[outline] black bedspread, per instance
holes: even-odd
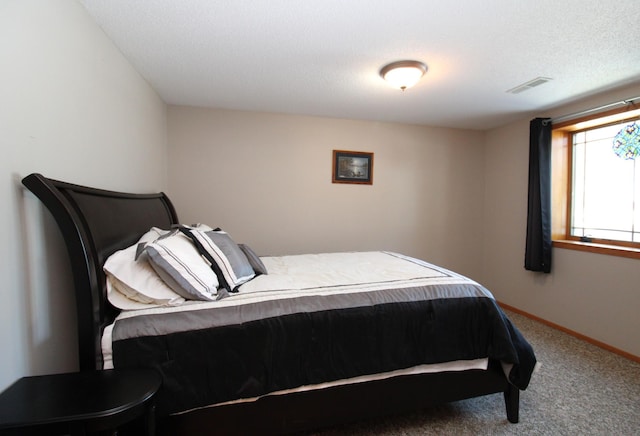
[[[520,389],[526,389],[536,361],[533,350],[492,298],[471,293],[460,285],[460,297],[456,297],[450,286],[435,285],[416,288],[385,291],[384,297],[374,298],[366,293],[359,293],[356,298],[361,303],[316,304],[317,297],[298,297],[286,301],[286,306],[302,308],[298,310],[283,309],[281,300],[265,311],[263,303],[228,308],[142,316],[118,321],[114,335],[113,351],[115,367],[155,367],[163,376],[163,387],[157,397],[158,414],[165,415],[232,400],[255,397],[273,392],[301,386],[412,367],[416,365],[487,357],[513,366],[508,375],[510,382]],[[136,337],[135,331],[145,331],[144,336]],[[395,293],[401,297],[388,297]]]

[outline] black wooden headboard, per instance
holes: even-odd
[[[101,335],[104,327],[110,323],[117,314],[117,310],[107,302],[105,277],[102,267],[106,259],[114,252],[132,245],[147,231],[154,226],[167,229],[178,222],[177,215],[171,202],[164,193],[144,194],[131,194],[97,189],[50,179],[35,173],[23,178],[22,183],[37,196],[52,214],[58,225],[65,240],[71,264],[75,290],[78,322],[79,365],[81,370],[102,369]]]

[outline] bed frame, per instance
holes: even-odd
[[[508,382],[498,362],[490,362],[489,369],[404,376],[382,380],[291,394],[266,396],[254,402],[233,404],[199,409],[182,414],[158,418],[157,428],[161,434],[187,435],[192,434],[277,434],[297,432],[401,412],[479,396],[503,392],[508,422],[517,423],[519,412],[519,390]],[[53,180],[34,173],[24,178],[22,183],[40,199],[56,220],[65,241],[71,263],[76,299],[78,326],[79,366],[81,370],[98,370],[102,369],[101,338],[104,327],[112,322],[118,311],[107,302],[105,277],[102,266],[110,254],[134,244],[151,226],[166,228],[178,223],[177,214],[170,200],[164,193],[146,194],[132,194],[104,190]]]

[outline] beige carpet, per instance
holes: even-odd
[[[352,435],[536,435],[640,435],[640,364],[614,354],[549,327],[512,312],[506,312],[511,319],[533,346],[541,366],[533,376],[529,388],[520,395],[520,423],[512,424],[507,421],[502,394],[497,394],[453,403],[402,415],[327,429],[308,434],[323,436]]]

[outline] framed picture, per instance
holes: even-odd
[[[364,184],[372,185],[373,181],[373,153],[352,151],[333,150],[333,159],[332,182],[337,183]]]

